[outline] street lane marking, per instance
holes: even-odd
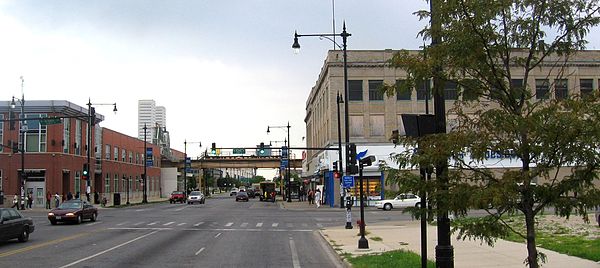
[[[261,222],[260,222],[256,224],[256,227],[262,227],[263,223]]]
[[[233,225],[233,222],[230,222],[228,223],[224,226],[229,227]]]
[[[177,226],[181,226],[187,224],[185,223],[181,223],[177,224]]]
[[[243,228],[247,227],[248,223],[242,223],[240,227]]]
[[[123,223],[116,224],[116,226],[121,226],[129,222],[127,221],[125,222],[121,222]]]
[[[296,268],[300,268],[300,264],[298,254],[294,241],[292,237],[290,237],[289,243],[291,252],[292,254],[292,259],[293,267]]]
[[[196,224],[194,224],[194,226],[198,226],[204,224],[204,222],[200,222]]]
[[[167,226],[172,224],[176,222],[169,222],[164,224],[163,225],[163,226]]]
[[[280,224],[278,223],[274,223],[273,222],[272,227],[276,227]]]
[[[176,211],[181,211],[185,209],[187,207],[183,207],[181,208],[174,210]]]
[[[152,228],[146,227],[122,227],[116,228],[117,227],[113,228],[107,228],[107,230],[155,230],[159,231],[164,230],[173,230],[173,228],[164,228],[156,227]]]
[[[138,237],[118,245],[108,249],[95,254],[90,256],[71,263],[60,267],[60,268],[64,268],[72,266],[82,262],[93,258],[111,251],[118,248],[146,237],[156,233],[159,231],[157,230],[152,232]]]
[[[144,222],[143,221],[141,222],[135,223],[134,226],[137,226],[143,224]]]
[[[156,221],[148,224],[149,226],[154,225],[160,222]]]
[[[214,238],[216,238],[220,236],[221,234],[222,233],[218,233]]]
[[[204,247],[202,248],[195,253],[196,256],[202,252],[205,248]]]
[[[0,253],[0,258],[24,252],[43,247],[51,245],[60,243],[66,241],[75,239],[84,236],[91,234],[93,232],[88,232],[90,233],[83,233],[71,236],[66,237],[59,239],[46,242],[38,244],[36,244],[26,247],[2,253]]]
[[[293,225],[292,223],[289,223],[285,225],[290,228],[294,226]]]

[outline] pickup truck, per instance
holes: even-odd
[[[179,191],[176,191],[172,192],[170,197],[169,200],[170,203],[175,203],[177,202],[184,203],[186,200],[184,193],[185,192]]]

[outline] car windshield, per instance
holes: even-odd
[[[247,196],[247,193],[245,192],[240,192],[236,195],[241,196]]]
[[[197,191],[192,191],[190,194],[190,195],[197,196],[201,195],[201,192]]]
[[[61,209],[77,209],[82,207],[82,202],[65,202],[61,204],[60,204],[58,208]]]
[[[183,192],[176,191],[172,193],[172,195],[183,194]]]

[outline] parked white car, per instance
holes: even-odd
[[[403,194],[399,194],[396,198],[377,201],[376,200],[375,205],[378,209],[389,210],[394,208],[411,207],[420,205],[421,199],[420,197],[414,194],[408,193]]]

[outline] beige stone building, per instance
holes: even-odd
[[[402,113],[424,114],[427,101],[429,108],[429,112],[433,114],[433,100],[426,101],[426,91],[431,88],[430,82],[416,87],[410,94],[397,94],[393,96],[385,96],[377,90],[382,83],[392,84],[405,78],[407,74],[402,70],[388,67],[387,62],[397,50],[353,50],[348,52],[349,108],[349,124],[350,142],[356,143],[358,152],[368,150],[368,154],[376,156],[377,160],[386,160],[391,152],[398,151],[389,140],[392,131],[397,129],[404,134],[401,117]],[[337,93],[344,94],[343,51],[333,50],[328,53],[315,84],[311,90],[306,103],[306,137],[307,147],[338,147]],[[587,93],[597,89],[600,82],[600,51],[584,51],[570,58],[562,71],[553,66],[556,59],[549,58],[542,68],[534,70],[526,83],[538,99],[549,98],[560,98],[569,94]],[[337,151],[324,151],[307,151],[303,166],[303,175],[307,177],[316,176],[332,169],[332,162],[338,160]],[[446,110],[452,106],[458,95],[455,85],[447,83],[445,88]],[[344,104],[340,104],[342,139],[344,144]],[[374,168],[366,169],[376,184],[380,175]],[[522,85],[524,81],[513,74],[513,83]],[[452,115],[447,113],[448,128],[452,127]],[[519,73],[519,69],[513,73]]]

